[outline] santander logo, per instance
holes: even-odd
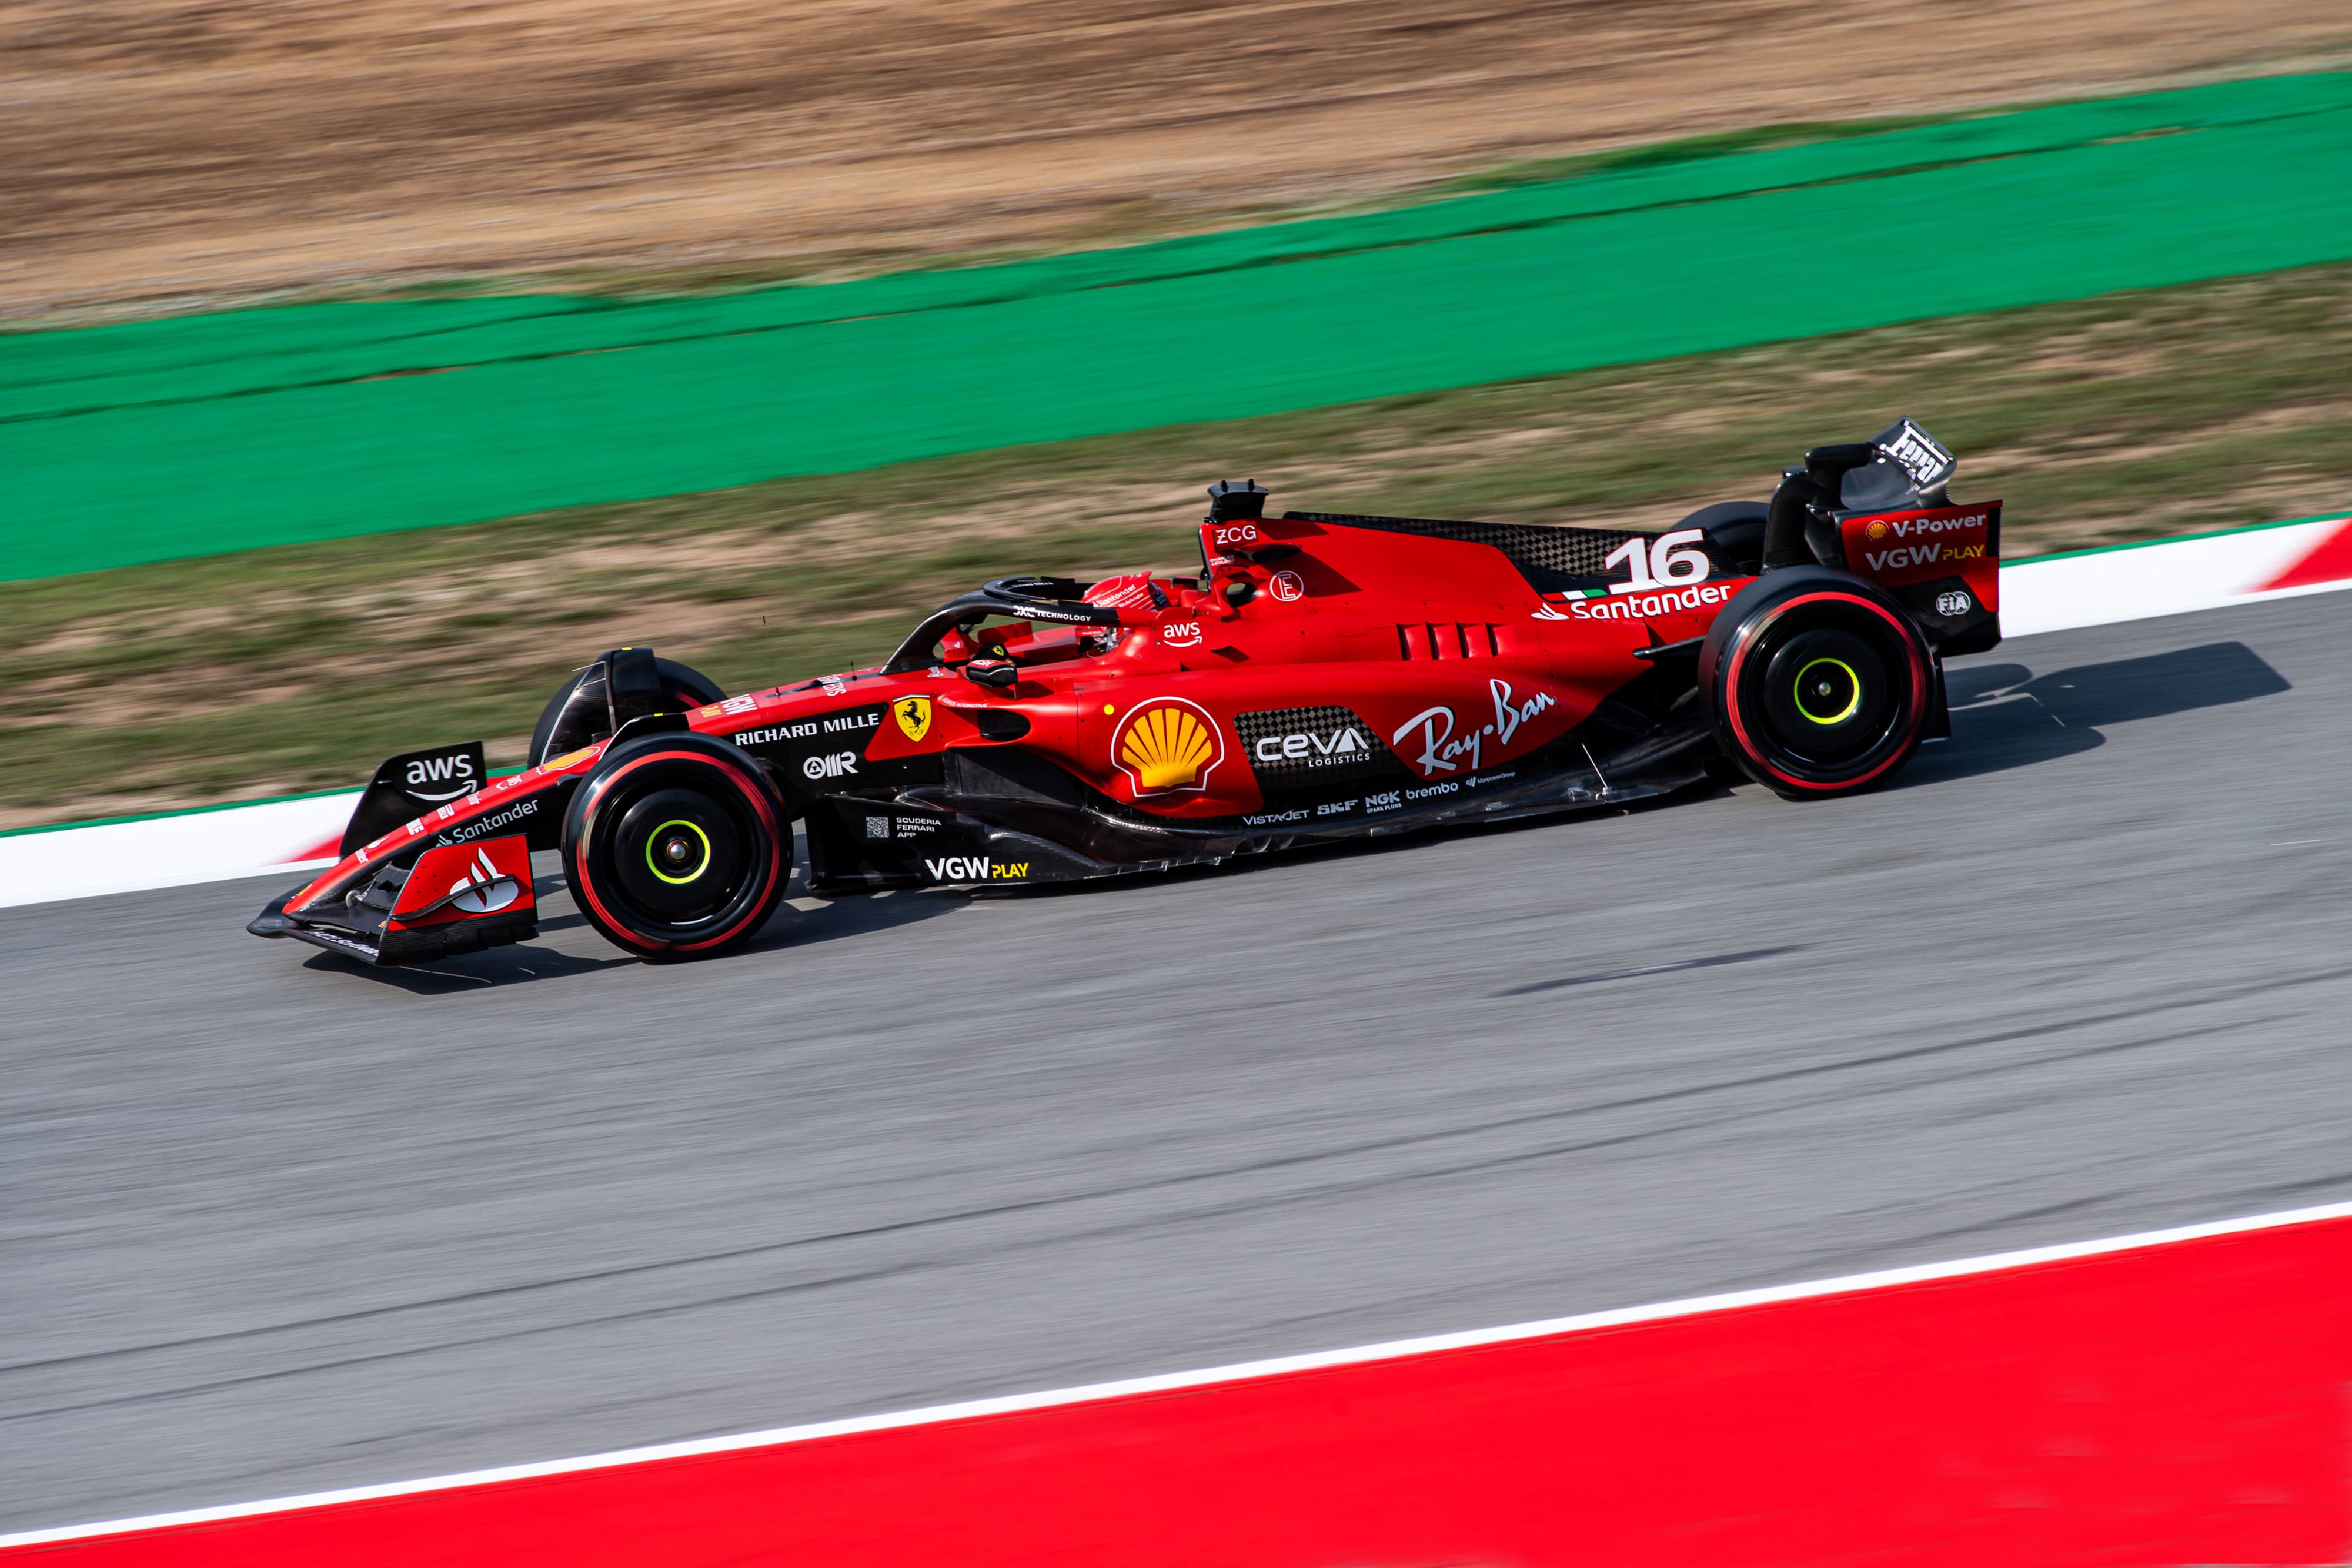
[[[520,895],[520,881],[499,871],[484,848],[478,846],[473,862],[451,886],[452,906],[469,915],[483,915],[501,909],[516,902]]]

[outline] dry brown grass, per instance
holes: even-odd
[[[1106,243],[1398,193],[1493,164],[1777,122],[1843,120],[2111,92],[2338,60],[2352,47],[2352,14],[2337,0],[2249,0],[2224,12],[2202,0],[0,0],[1,311],[23,316],[129,300],[184,306],[284,291],[370,289],[451,277],[580,284],[742,281],[933,257]]]

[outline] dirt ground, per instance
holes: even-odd
[[[2168,85],[2352,60],[2352,9],[2336,0],[0,0],[0,316],[73,319],[100,306],[184,307],[290,292],[380,289],[449,278],[516,277],[542,283],[720,282],[1120,240],[1387,196],[1501,163],[1758,124],[1898,115]]]

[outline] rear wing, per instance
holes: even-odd
[[[1868,441],[1818,447],[1806,451],[1801,465],[1785,469],[1766,517],[1762,552],[1763,568],[1814,563],[1843,569],[1881,585],[1907,609],[1938,654],[1980,652],[1998,644],[2000,501],[1956,507],[1948,494],[1958,459],[1915,422],[1905,416]]]
[[[1844,568],[1887,589],[1911,612],[1932,644],[1944,654],[1985,651],[1999,643],[1999,549],[2001,501],[1840,516],[1837,520]]]

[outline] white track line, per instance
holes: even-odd
[[[2352,1218],[2352,1201],[2084,1241],[1509,1325],[1021,1395],[415,1479],[0,1536],[0,1550],[235,1520],[630,1466],[1189,1389],[1252,1379],[1422,1356],[1475,1347],[2004,1271],[2313,1223]]]

